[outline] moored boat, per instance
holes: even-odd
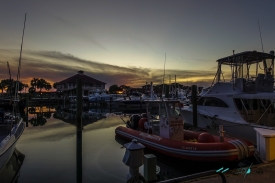
[[[148,148],[166,155],[186,160],[210,162],[238,161],[253,156],[255,151],[254,146],[252,143],[246,140],[213,135],[211,133],[194,131],[184,130],[183,119],[180,111],[176,110],[179,101],[169,101],[159,100],[159,114],[157,117],[147,108],[147,114],[131,116],[131,120],[126,122],[126,127],[122,126],[117,127],[115,131],[116,135],[123,137],[130,140],[135,139]],[[154,101],[155,104],[158,101]]]
[[[203,128],[214,128],[223,125],[225,132],[230,135],[241,136],[255,144],[257,139],[255,128],[262,128],[268,130],[275,135],[275,112],[274,71],[274,50],[268,53],[253,51],[247,51],[231,55],[217,60],[217,71],[213,81],[213,85],[202,95],[200,95],[197,104],[197,126]],[[193,105],[182,108],[184,120],[186,124],[193,124]]]
[[[3,109],[1,109],[0,112],[0,171],[9,159],[14,151],[16,144],[17,141],[23,132],[25,128],[25,123],[24,125],[23,119],[10,113],[5,113]]]

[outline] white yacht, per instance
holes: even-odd
[[[274,51],[270,51],[270,53],[266,53],[254,51],[247,51],[236,54],[223,58],[217,60],[217,72],[213,81],[213,84],[207,92],[200,96],[200,97],[197,101],[197,126],[203,128],[217,128],[222,124],[226,133],[240,137],[246,138],[252,142],[256,143],[256,133],[254,127],[263,128],[275,131],[275,109],[274,104],[275,100],[274,85]],[[193,105],[182,108],[183,115],[185,123],[189,124],[193,124]]]

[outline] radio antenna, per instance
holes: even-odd
[[[261,33],[259,20],[258,18],[258,24],[260,36],[262,49],[262,52],[264,52],[263,46]]]

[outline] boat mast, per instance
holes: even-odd
[[[166,54],[165,52],[165,57],[164,68],[163,81],[162,95],[162,99],[163,97],[163,95],[165,91],[164,90],[164,82],[165,74],[165,70],[166,58]]]
[[[9,90],[11,91],[9,91],[11,99],[12,97],[12,84],[11,73],[10,69],[9,62],[7,62],[7,65],[9,73],[10,78],[9,81]]]
[[[21,64],[22,52],[23,43],[24,35],[25,28],[26,18],[26,16],[27,14],[25,12],[25,17],[23,31],[22,39],[21,44],[20,54],[18,67],[17,78],[16,84],[15,95],[15,99],[18,99],[19,81],[20,77]]]
[[[21,44],[20,53],[18,68],[17,77],[15,89],[14,99],[13,110],[13,114],[16,114],[15,111],[16,100],[18,99],[19,82],[20,76],[21,65],[22,51],[23,43],[24,35],[25,27],[26,19],[26,15],[27,15],[25,12],[25,17],[23,31]]]
[[[259,20],[258,18],[258,24],[260,36],[262,49],[262,52],[264,52],[263,46],[261,33]]]
[[[175,98],[178,98],[178,91],[176,81],[176,74],[175,76]]]
[[[235,90],[235,80],[237,77],[237,62],[235,58],[235,52],[234,54],[235,50],[233,50],[233,64],[235,61],[235,68],[233,69],[234,71],[234,77],[232,78],[233,84],[233,90]]]

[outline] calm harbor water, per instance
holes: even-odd
[[[28,126],[18,141],[16,147],[16,149],[26,156],[20,170],[19,182],[37,183],[60,182],[73,183],[77,182],[77,157],[77,153],[76,149],[77,145],[75,121],[73,112],[66,112],[54,107],[50,108],[44,107],[35,107],[28,116]],[[124,125],[124,123],[118,115],[105,117],[95,117],[92,119],[83,119],[82,146],[82,175],[82,183],[95,182],[110,182],[123,183],[127,181],[126,179],[129,169],[122,161],[126,149],[121,145],[128,142],[123,139],[115,137],[115,128],[120,125]],[[219,168],[225,164],[206,164],[182,161],[175,159],[166,157],[151,151],[145,149],[145,154],[153,154],[157,156],[157,164],[160,168],[160,172],[158,175],[158,180],[163,180]],[[229,167],[237,167],[237,162],[226,165]],[[143,166],[139,170],[143,175]]]

